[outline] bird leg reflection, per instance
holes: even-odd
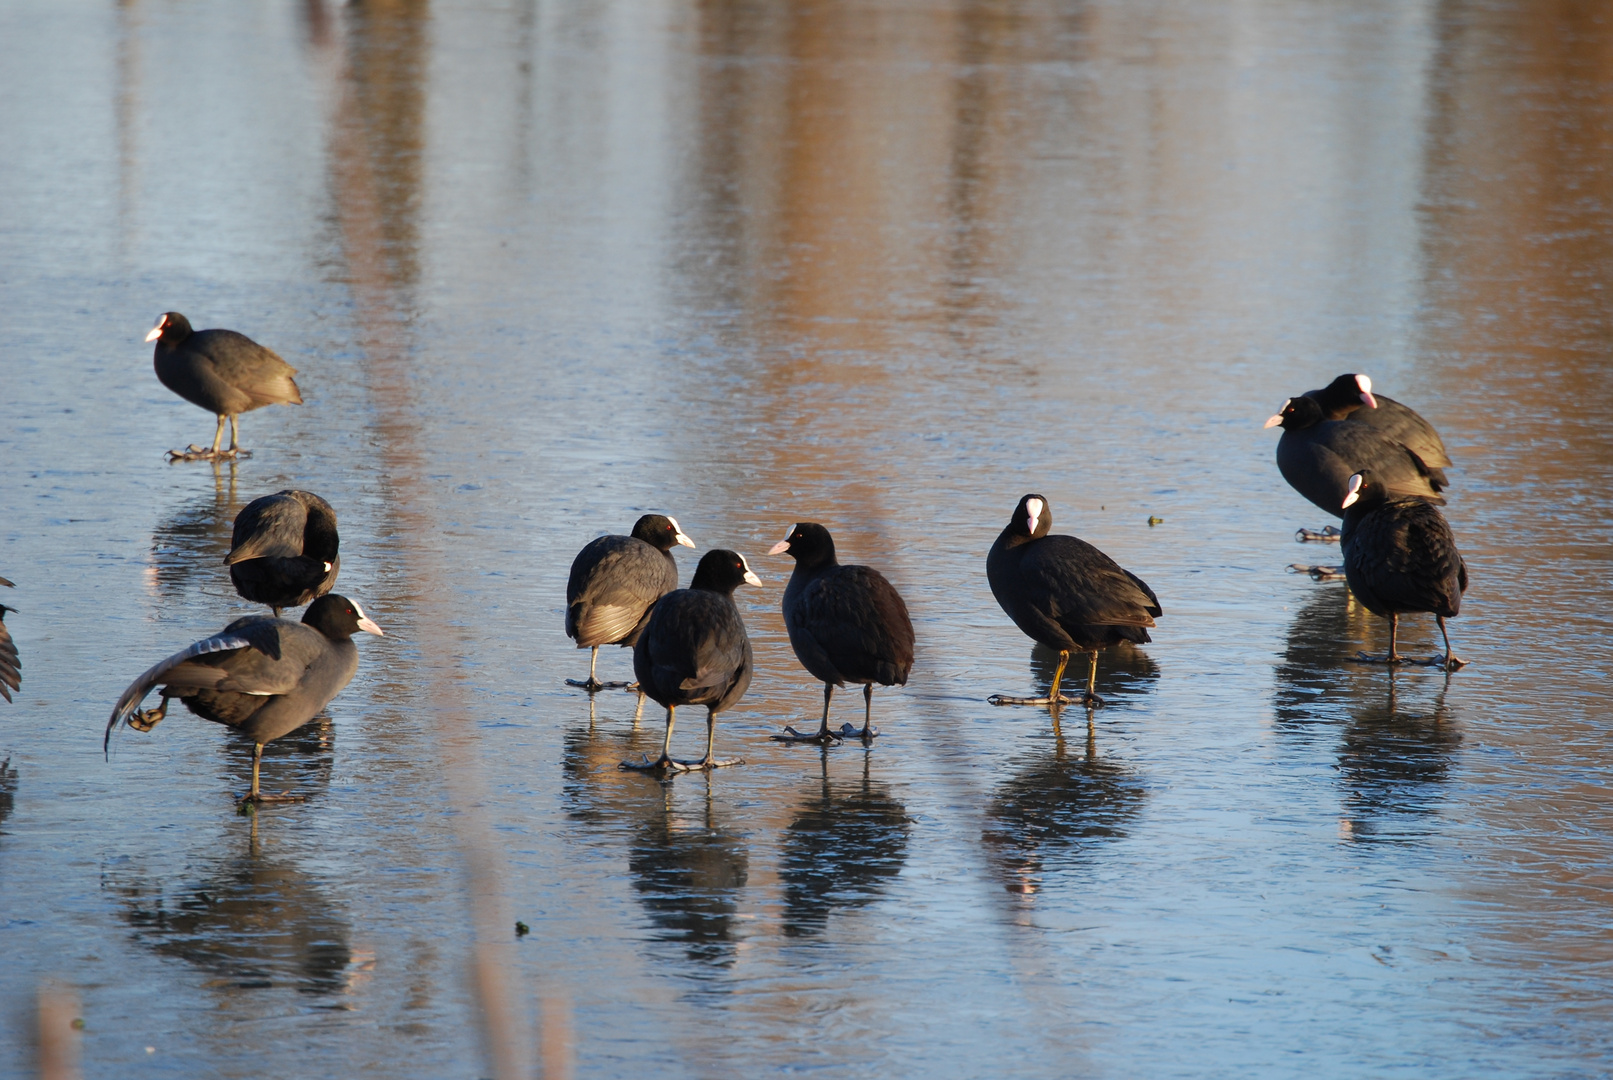
[[[860,731],[849,723],[844,723],[838,734],[840,738],[860,738],[866,746],[881,733],[871,725],[871,709],[872,683],[865,683],[863,693],[865,700],[865,724]]]
[[[306,796],[290,792],[275,794],[264,794],[260,792],[259,775],[263,747],[263,743],[254,743],[254,749],[251,787],[250,793],[240,800],[241,804],[257,804],[269,802],[297,802],[306,801]]]
[[[819,730],[811,734],[805,734],[787,725],[783,733],[770,736],[773,741],[794,742],[811,742],[826,745],[840,742],[842,734],[831,731],[828,726],[831,698],[834,687],[833,683],[825,683],[823,712]]]

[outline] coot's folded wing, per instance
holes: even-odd
[[[289,495],[282,493],[256,499],[240,512],[234,524],[231,550],[223,562],[229,565],[256,558],[290,558],[302,555],[308,510],[304,503]]]

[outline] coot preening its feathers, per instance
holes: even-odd
[[[1150,641],[1147,629],[1163,611],[1151,588],[1092,545],[1070,535],[1050,535],[1051,511],[1044,495],[1024,495],[987,556],[987,574],[991,590],[1005,612],[1027,636],[1060,653],[1048,698],[1018,698],[996,695],[989,699],[993,704],[1062,704],[1058,688],[1071,652],[1086,652],[1090,655],[1089,678],[1082,702],[1089,706],[1103,705],[1095,690],[1097,650],[1124,641],[1141,644]]]
[[[179,697],[195,715],[238,729],[255,741],[251,790],[244,802],[295,801],[296,795],[262,795],[259,791],[259,765],[264,744],[292,732],[316,716],[351,680],[358,666],[358,651],[351,638],[354,632],[384,633],[355,602],[331,593],[311,604],[300,623],[257,615],[234,620],[217,635],[197,642],[155,665],[132,683],[119,698],[105,731],[104,749],[120,720],[137,730],[148,731],[164,718],[169,699]],[[161,704],[154,710],[138,709],[149,690],[161,684]]]
[[[1391,398],[1373,392],[1371,379],[1363,374],[1345,373],[1321,389],[1308,391],[1303,395],[1317,400],[1327,420],[1347,420],[1368,426],[1410,450],[1427,470],[1432,484],[1439,490],[1449,485],[1443,469],[1453,467],[1440,436],[1430,423],[1414,410]]]
[[[304,605],[331,591],[340,569],[339,544],[336,514],[328,502],[313,493],[297,490],[286,490],[254,500],[241,511],[234,523],[231,550],[224,560],[238,594],[249,601],[270,606],[278,618],[282,608]]]
[[[1468,585],[1467,571],[1448,523],[1437,508],[1422,498],[1393,496],[1368,470],[1351,477],[1345,500],[1343,554],[1349,589],[1370,612],[1390,618],[1391,635],[1388,654],[1380,659],[1361,654],[1360,660],[1393,664],[1408,662],[1396,652],[1399,613],[1434,612],[1445,644],[1446,654],[1427,663],[1453,671],[1466,663],[1452,653],[1445,621],[1459,614],[1461,597]]]
[[[1288,399],[1279,413],[1266,420],[1265,428],[1280,426],[1284,429],[1275,452],[1281,474],[1293,488],[1320,508],[1339,517],[1351,475],[1369,469],[1393,495],[1419,497],[1443,504],[1439,491],[1444,484],[1442,475],[1437,480],[1421,459],[1403,444],[1369,426],[1351,421],[1325,420],[1322,404],[1314,398],[1303,395]]]
[[[634,667],[641,691],[667,708],[663,753],[657,761],[621,762],[621,768],[645,771],[666,770],[675,772],[743,764],[741,760],[715,761],[712,755],[715,715],[737,702],[748,688],[753,672],[753,649],[732,595],[740,583],[761,584],[742,556],[732,551],[714,548],[700,559],[690,588],[669,592],[657,601],[634,647]],[[678,705],[705,705],[709,711],[706,755],[697,762],[682,762],[669,757],[675,710]]]
[[[682,532],[674,518],[649,513],[639,518],[629,536],[604,535],[584,546],[572,563],[567,589],[566,634],[577,642],[578,648],[591,648],[590,675],[586,681],[568,679],[566,683],[593,691],[627,683],[601,684],[595,676],[599,646],[611,644],[634,647],[658,598],[678,588],[678,570],[669,549],[677,544],[693,548],[696,544]]]
[[[236,332],[222,329],[194,331],[185,316],[176,312],[165,312],[144,340],[155,343],[154,368],[160,381],[179,396],[216,414],[218,423],[211,451],[194,444],[183,451],[167,451],[171,460],[216,460],[251,454],[239,446],[238,414],[272,404],[302,404],[302,398],[293,378],[297,371],[272,351]],[[220,449],[226,418],[231,424],[231,442],[227,452]]]
[[[12,691],[20,690],[20,660],[16,647],[4,622],[5,612],[17,610],[0,603],[0,696],[10,703]],[[12,582],[4,578],[0,578],[0,586],[15,587]]]
[[[871,726],[871,685],[905,685],[914,657],[914,632],[905,603],[890,582],[876,570],[865,566],[838,564],[831,534],[819,523],[799,523],[768,554],[789,553],[797,563],[783,595],[782,609],[792,648],[805,669],[824,684],[824,709],[819,731],[805,735],[788,726],[775,740],[829,743],[855,734],[867,742],[878,734]],[[846,723],[837,734],[827,726],[833,688],[849,682],[862,684],[865,701],[865,723],[861,731]]]

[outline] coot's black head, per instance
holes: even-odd
[[[1287,430],[1302,430],[1324,420],[1324,413],[1322,407],[1315,399],[1304,396],[1287,399],[1279,413],[1269,418],[1264,424],[1265,428],[1280,426]]]
[[[1381,502],[1387,497],[1387,488],[1373,476],[1370,470],[1362,470],[1350,477],[1347,486],[1347,492],[1340,509],[1355,507],[1367,510]]]
[[[707,552],[698,563],[690,588],[716,592],[729,595],[742,583],[761,585],[761,579],[751,571],[745,558],[736,552],[724,549],[714,549]]]
[[[1051,510],[1047,499],[1043,495],[1032,493],[1024,496],[1017,506],[1006,530],[1009,534],[1029,539],[1038,539],[1047,535],[1051,528]]]
[[[1347,415],[1363,406],[1376,409],[1377,403],[1371,392],[1372,382],[1368,376],[1355,373],[1347,373],[1339,376],[1314,396],[1326,415],[1334,417]]]
[[[787,552],[802,566],[812,567],[835,564],[835,546],[829,531],[821,524],[808,522],[794,524],[788,536],[769,550],[770,556]]]
[[[192,334],[192,327],[187,318],[180,313],[169,311],[160,316],[153,328],[146,336],[145,341],[149,343],[160,338],[165,345],[174,346]]]
[[[380,636],[385,636],[383,630],[365,615],[357,603],[337,594],[331,593],[315,600],[306,610],[301,622],[318,630],[331,640],[344,640],[360,630]]]
[[[690,538],[683,534],[675,519],[663,515],[647,514],[638,519],[630,535],[652,545],[662,552],[669,551],[672,546],[681,545],[692,548],[696,546]]]

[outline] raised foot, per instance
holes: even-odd
[[[837,744],[843,739],[842,735],[826,728],[821,728],[817,731],[809,734],[800,732],[788,724],[782,733],[770,736],[771,741],[817,743],[825,745]],[[855,729],[850,729],[855,733]]]
[[[1341,540],[1341,532],[1337,527],[1327,526],[1318,531],[1302,528],[1298,529],[1295,534],[1295,541],[1302,543],[1312,542],[1335,543]]]
[[[736,766],[745,764],[744,759],[711,760],[707,759],[691,762],[677,760],[664,755],[657,760],[651,761],[646,754],[641,762],[623,761],[617,766],[621,770],[629,770],[649,773],[660,772],[676,773],[698,771],[708,771],[719,768]]]
[[[165,709],[148,709],[137,711],[129,716],[127,722],[129,727],[142,732],[150,732],[165,716]]]
[[[1304,573],[1309,575],[1313,580],[1322,581],[1343,580],[1346,576],[1344,567],[1335,565],[1316,565],[1295,563],[1289,565],[1287,569],[1291,573]]]
[[[252,457],[252,451],[240,448],[217,451],[191,443],[185,450],[169,450],[165,452],[168,462],[187,461],[220,461]]]
[[[847,739],[856,738],[862,740],[865,745],[871,743],[873,739],[878,737],[881,733],[877,728],[871,726],[866,728],[860,729],[848,723],[844,723],[837,734],[840,739]]]
[[[606,689],[637,689],[637,683],[619,682],[601,682],[592,678],[585,680],[568,679],[564,680],[567,685],[584,689],[591,693]]]

